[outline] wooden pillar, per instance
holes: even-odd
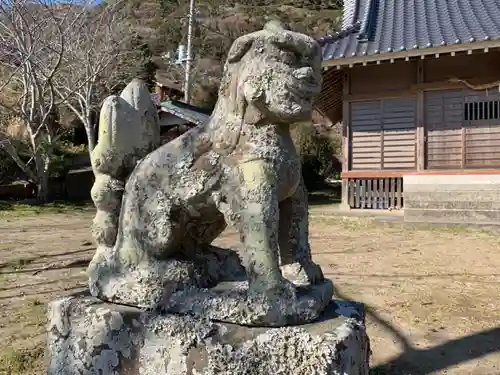
[[[349,145],[350,137],[350,103],[345,98],[351,93],[350,86],[350,71],[346,68],[343,72],[343,81],[342,124],[342,172],[346,172],[349,170],[350,160],[350,149]],[[342,178],[342,196],[341,209],[349,209],[349,192],[348,179],[343,177]]]
[[[426,147],[425,117],[425,107],[424,92],[422,88],[419,88],[417,92],[417,117],[416,121],[417,125],[416,140],[416,157],[417,171],[425,170],[426,166],[425,159],[426,155],[425,151]],[[424,61],[419,58],[417,66],[417,84],[424,83]]]

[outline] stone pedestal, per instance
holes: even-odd
[[[369,370],[369,341],[365,330],[363,309],[361,305],[342,301],[332,301],[318,321],[307,325],[278,328],[245,327],[232,324],[211,322],[194,318],[187,315],[161,315],[124,306],[105,303],[92,297],[70,297],[51,302],[49,310],[48,345],[49,375],[119,375],[210,375],[214,374],[235,375],[265,375],[269,374],[318,375],[367,375]]]

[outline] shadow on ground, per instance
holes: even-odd
[[[433,372],[440,371],[463,362],[482,357],[492,353],[500,351],[500,326],[489,330],[483,331],[469,336],[449,341],[441,345],[427,349],[422,349],[408,348],[398,357],[387,363],[377,366],[371,370],[370,375],[425,375]]]
[[[457,339],[448,341],[440,345],[431,348],[423,349],[414,348],[403,332],[394,327],[380,316],[375,310],[365,305],[365,310],[367,315],[387,330],[401,345],[403,349],[403,353],[399,356],[385,363],[371,368],[370,375],[427,375],[435,372],[442,371],[452,366],[488,355],[496,352],[500,352],[500,327],[497,327]],[[337,288],[335,293],[340,299],[351,300],[348,296],[343,295]]]

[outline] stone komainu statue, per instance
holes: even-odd
[[[133,80],[123,91],[120,96],[110,96],[103,102],[99,122],[99,141],[92,154],[91,160],[95,178],[95,182],[91,191],[91,195],[97,209],[93,227],[93,234],[98,245],[113,246],[116,240],[122,196],[127,178],[135,167],[137,162],[160,145],[160,136],[159,121],[156,107],[152,101],[147,86],[141,80]]]
[[[187,313],[239,324],[279,326],[310,321],[317,318],[332,297],[333,285],[323,277],[320,267],[312,261],[308,238],[308,216],[307,195],[301,175],[301,163],[290,137],[290,124],[311,118],[314,100],[321,88],[321,61],[319,45],[310,37],[286,30],[279,23],[271,22],[262,30],[241,37],[235,41],[229,52],[216,106],[209,121],[158,148],[159,136],[158,119],[145,85],[134,80],[119,97],[112,96],[105,101],[101,112],[99,142],[91,158],[97,179],[91,193],[97,208],[93,232],[99,247],[88,269],[91,294],[104,300],[150,309],[156,308],[175,313]],[[238,252],[222,249],[210,245],[228,225],[239,231],[242,247]]]

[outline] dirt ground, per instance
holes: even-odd
[[[372,361],[373,374],[393,374],[416,375],[422,374],[487,375],[500,374],[500,244],[496,235],[483,231],[414,229],[399,223],[385,224],[366,218],[318,217],[312,208],[310,229],[311,243],[315,260],[321,264],[327,276],[335,282],[338,296],[363,302],[368,309],[367,322],[373,352]],[[9,215],[0,217],[0,338],[0,374],[43,374],[44,333],[46,301],[82,290],[85,286],[84,268],[94,251],[89,230],[92,213],[81,211],[76,213],[14,217]],[[237,243],[235,234],[226,233],[218,242],[226,247]]]

